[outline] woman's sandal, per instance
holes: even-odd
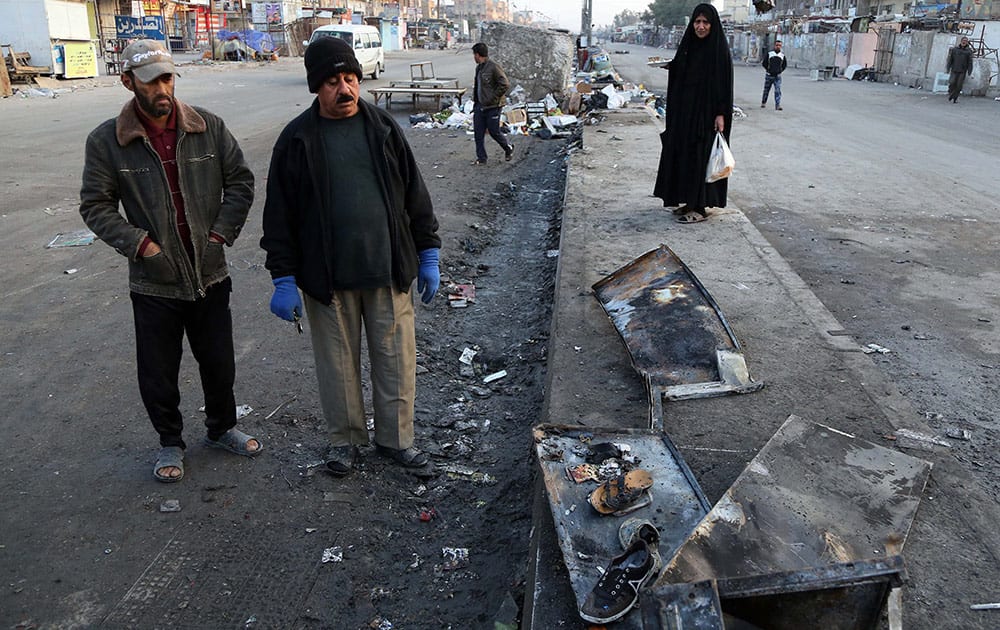
[[[707,221],[707,216],[696,211],[690,211],[677,217],[677,222],[684,224],[690,224]]]
[[[647,470],[636,469],[605,482],[596,488],[590,495],[588,500],[592,507],[599,513],[603,515],[623,515],[650,504],[652,499],[649,490],[653,484],[652,476]]]

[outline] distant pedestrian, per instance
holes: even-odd
[[[500,129],[501,106],[510,87],[509,81],[501,66],[489,58],[488,48],[485,43],[480,42],[471,47],[476,65],[473,95],[473,121],[476,155],[475,165],[484,165],[487,161],[487,155],[484,143],[486,131],[502,147],[507,161],[512,159],[514,151],[513,146]]]
[[[951,47],[947,57],[946,70],[950,73],[948,89],[949,100],[956,104],[963,87],[966,76],[971,76],[973,69],[973,53],[968,37],[962,37],[958,47]]]
[[[731,54],[717,10],[711,4],[699,4],[695,8],[674,57],[669,64],[665,131],[661,134],[662,148],[654,191],[654,195],[662,199],[665,207],[677,206],[673,212],[680,223],[696,223],[706,220],[708,207],[725,207],[728,178],[706,184],[706,173],[710,154],[717,132],[721,132],[728,142],[731,128],[733,104],[733,74]]]
[[[264,208],[262,245],[275,288],[269,309],[282,320],[297,321],[304,307],[298,289],[302,290],[309,322],[321,403],[330,441],[325,467],[337,477],[349,474],[359,454],[358,445],[369,445],[361,373],[362,327],[366,336],[370,362],[376,449],[404,467],[426,467],[429,458],[414,445],[414,408],[416,380],[415,314],[410,290],[415,278],[422,302],[430,303],[440,284],[439,253],[441,242],[431,199],[404,133],[389,113],[359,98],[362,69],[350,45],[338,38],[323,38],[307,46],[304,60],[309,90],[317,95],[310,107],[285,126],[273,149]]]
[[[761,107],[762,109],[766,107],[770,90],[773,85],[774,91],[775,110],[782,110],[781,101],[781,75],[787,66],[787,60],[785,56],[782,52],[782,44],[781,40],[776,40],[774,44],[774,49],[768,53],[767,57],[763,60],[762,64],[766,72],[765,76]]]
[[[174,97],[175,70],[170,51],[158,40],[145,39],[134,42],[123,51],[122,84],[135,95],[116,117],[99,125],[87,138],[82,180],[80,213],[92,232],[127,258],[136,340],[139,391],[162,447],[152,473],[158,481],[177,482],[184,476],[184,444],[178,380],[184,334],[199,365],[205,404],[206,445],[248,456],[258,455],[263,442],[236,429],[235,370],[232,322],[229,303],[232,287],[223,247],[232,245],[243,227],[254,197],[254,179],[238,144],[221,119],[207,111],[187,105]]]

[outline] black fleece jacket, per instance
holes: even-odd
[[[263,236],[259,244],[267,253],[265,265],[273,277],[294,276],[299,288],[321,303],[330,304],[333,292],[328,252],[331,245],[328,236],[331,232],[328,191],[337,187],[327,185],[338,177],[327,166],[318,128],[319,108],[318,100],[314,100],[312,106],[289,123],[281,133],[273,150],[267,185],[267,194],[263,214]],[[402,130],[387,112],[359,99],[359,115],[364,117],[368,145],[382,190],[391,240],[393,285],[400,291],[407,292],[416,276],[418,265],[417,252],[431,248],[440,248],[441,240],[437,234],[438,224],[429,194]],[[350,186],[352,182],[344,181],[341,185]]]

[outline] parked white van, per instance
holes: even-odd
[[[352,46],[364,74],[370,75],[372,79],[378,79],[380,74],[385,68],[384,53],[380,36],[378,29],[369,25],[346,24],[320,26],[312,34],[308,42],[302,42],[305,46],[323,37],[337,37],[345,41]]]

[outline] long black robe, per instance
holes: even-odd
[[[726,207],[728,178],[709,184],[705,183],[707,163],[715,136],[714,120],[718,114],[725,118],[724,135],[728,142],[731,132],[733,97],[733,75],[731,55],[718,13],[712,5],[700,4],[695,8],[676,55],[670,64],[667,94],[665,131],[661,135],[662,148],[654,193],[667,206],[686,204],[691,208]],[[693,23],[697,15],[705,15],[711,23],[709,35],[701,40],[694,34]]]

